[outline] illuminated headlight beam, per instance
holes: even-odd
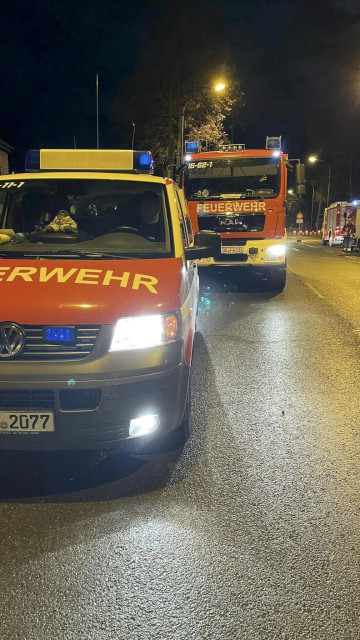
[[[120,318],[116,323],[112,340],[109,351],[113,352],[149,348],[164,345],[176,341],[180,336],[181,332],[180,319],[179,314],[171,314],[140,316]]]
[[[267,259],[271,259],[284,258],[285,256],[286,250],[285,245],[274,245],[267,248],[266,255]]]
[[[158,429],[160,420],[158,414],[149,414],[135,418],[130,421],[129,434],[130,436],[137,437],[150,434]]]

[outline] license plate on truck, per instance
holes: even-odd
[[[0,433],[36,433],[55,432],[54,416],[52,412],[42,412],[33,411],[29,412],[9,411],[0,411]]]
[[[221,250],[221,253],[230,254],[234,254],[239,253],[237,254],[243,253],[243,247],[241,246],[223,246]]]

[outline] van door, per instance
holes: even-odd
[[[187,261],[184,256],[184,289],[182,305],[182,309],[184,332],[185,360],[187,364],[191,363],[196,318],[199,289],[199,279],[197,261]],[[175,200],[178,211],[183,242],[185,249],[191,245],[190,237],[193,237],[190,218],[184,210],[179,195],[178,190],[175,190]]]

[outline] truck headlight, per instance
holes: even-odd
[[[286,249],[284,244],[280,244],[282,245],[273,245],[267,248],[266,251],[265,260],[277,260],[282,261],[285,257]]]
[[[181,335],[181,322],[180,315],[176,313],[169,313],[171,314],[139,316],[120,318],[115,325],[113,337],[109,351],[119,351],[148,348],[167,344],[178,340]]]

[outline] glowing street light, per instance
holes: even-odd
[[[331,179],[331,169],[329,164],[325,161],[321,159],[320,160],[317,156],[311,155],[308,159],[309,162],[313,164],[318,163],[316,162],[321,162],[327,165],[328,169],[328,180],[327,199],[327,208],[329,205],[330,185]]]
[[[180,118],[180,139],[179,144],[178,161],[179,164],[181,160],[181,156],[184,154],[184,136],[185,116],[185,112],[188,100],[186,100],[183,106]],[[217,83],[212,86],[213,90],[218,93],[221,93],[227,86],[225,82],[219,80]]]

